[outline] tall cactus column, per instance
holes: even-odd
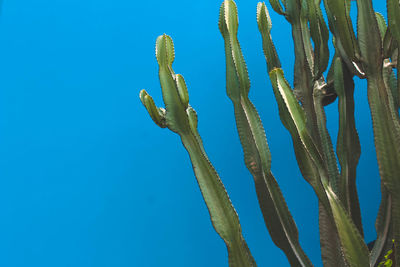
[[[250,88],[250,80],[248,76],[247,69],[237,36],[238,28],[238,17],[236,4],[231,0],[225,0],[220,8],[219,29],[224,39],[226,60],[226,91],[233,104],[237,128],[241,143],[243,148],[245,164],[254,178],[255,187],[260,207],[263,214],[265,224],[273,241],[285,254],[291,266],[312,266],[311,262],[303,250],[299,242],[298,231],[278,184],[275,179],[271,171],[271,157],[262,123],[257,111],[248,96]],[[257,14],[261,14],[260,4]]]
[[[207,157],[199,134],[197,130],[197,116],[195,111],[189,104],[189,97],[185,82],[182,76],[173,72],[172,65],[174,58],[174,49],[172,40],[168,35],[163,35],[157,38],[156,45],[156,55],[159,66],[159,75],[164,102],[166,107],[165,109],[156,107],[152,98],[143,89],[140,94],[140,98],[154,122],[162,128],[166,127],[180,136],[183,144],[189,154],[195,175],[210,214],[212,223],[216,231],[224,241],[228,250],[228,260],[231,267],[254,267],[256,264],[252,256],[242,235],[239,219],[226,191],[217,173]]]

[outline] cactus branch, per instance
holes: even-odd
[[[254,267],[256,264],[252,256],[242,235],[238,216],[218,175],[208,158],[206,154],[199,134],[197,130],[197,116],[194,110],[189,104],[189,98],[187,88],[183,76],[174,73],[172,69],[172,63],[174,59],[174,49],[172,40],[168,35],[163,35],[157,38],[156,45],[156,55],[159,66],[159,74],[163,97],[166,108],[166,112],[158,112],[151,97],[145,91],[141,91],[140,98],[154,121],[161,127],[167,127],[172,131],[177,133],[181,138],[181,140],[190,157],[194,172],[202,194],[207,206],[214,228],[224,241],[228,250],[228,260],[231,267]]]

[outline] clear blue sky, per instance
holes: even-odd
[[[257,202],[252,179],[243,163],[242,153],[235,127],[231,103],[225,94],[225,68],[223,44],[217,25],[219,7],[222,1],[155,0],[151,1],[116,0],[4,0],[0,22],[0,267],[112,267],[207,266],[214,267],[228,266],[225,245],[214,231],[191,169],[189,159],[176,134],[159,128],[152,122],[138,98],[139,90],[145,87],[158,104],[162,103],[154,51],[156,37],[165,32],[173,37],[176,49],[175,72],[183,74],[189,87],[190,101],[199,114],[199,129],[209,156],[222,179],[239,214],[245,238],[259,266],[288,266],[286,258],[273,244],[265,228]],[[239,37],[248,67],[252,84],[250,95],[263,120],[272,154],[272,169],[280,185],[299,228],[301,243],[316,266],[321,266],[317,217],[317,201],[310,187],[301,177],[294,157],[289,134],[282,126],[267,74],[256,19],[256,0],[238,0],[240,20]],[[366,81],[358,81],[356,91],[356,118],[362,146],[362,154],[358,171],[358,182],[366,240],[374,239],[374,223],[380,197],[378,172],[373,144],[371,122],[366,97]],[[289,25],[283,18],[271,12],[274,38],[287,77],[291,80],[293,72],[293,49]],[[337,102],[327,108],[330,131],[335,141],[337,132]],[[378,0],[373,2],[378,10],[385,11],[385,1]]]

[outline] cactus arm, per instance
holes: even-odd
[[[186,111],[188,116],[189,122],[192,132],[197,140],[204,155],[207,155],[204,149],[202,140],[197,130],[197,123],[198,123],[197,119],[197,114],[195,110],[190,106],[189,106]]]
[[[280,0],[269,0],[270,3],[272,8],[273,8],[275,12],[281,15],[285,15],[284,6],[283,8],[280,2]]]
[[[329,59],[329,46],[328,48],[329,33],[328,29],[323,18],[321,10],[318,1],[318,6],[315,0],[308,0],[308,17],[310,28],[310,32],[314,45],[314,58],[315,63],[313,73],[314,79],[319,79],[322,75],[322,74],[326,69],[328,65]]]
[[[292,36],[294,43],[295,60],[294,65],[294,92],[298,100],[301,102],[305,112],[307,127],[318,148],[320,145],[320,137],[319,139],[316,120],[316,116],[313,101],[313,70],[314,60],[312,54],[312,47],[310,39],[310,33],[305,16],[306,12],[305,9],[307,5],[305,1],[301,4],[300,0],[288,0],[286,4],[287,19],[292,26]]]
[[[337,164],[337,160],[334,151],[332,141],[326,126],[326,117],[322,101],[325,94],[324,85],[326,88],[326,84],[323,84],[321,81],[316,81],[314,85],[314,104],[316,112],[317,118],[317,122],[320,138],[321,136],[321,146],[322,156],[325,163],[329,178],[330,183],[334,191],[338,193],[339,172]]]
[[[263,51],[266,58],[268,73],[275,68],[280,68],[281,64],[275,47],[271,37],[270,30],[271,32],[272,24],[271,19],[265,3],[259,2],[257,6],[257,19],[258,27],[262,37],[262,41]]]
[[[288,5],[286,11],[288,15],[288,20],[292,23],[296,57],[295,68],[295,90],[300,96],[305,112],[304,117],[298,115],[303,113],[295,98],[292,98],[293,94],[286,81],[280,80],[282,87],[288,89],[279,91],[279,78],[274,80],[274,71],[270,72],[270,77],[273,84],[275,95],[280,106],[280,113],[282,121],[292,134],[296,155],[299,163],[300,169],[304,169],[308,168],[309,173],[318,173],[318,175],[306,178],[313,187],[322,205],[320,216],[321,230],[329,228],[329,232],[336,232],[334,228],[339,227],[343,228],[342,222],[338,222],[338,217],[334,217],[331,209],[332,203],[326,201],[326,188],[329,183],[329,169],[332,177],[331,185],[335,186],[335,180],[337,181],[338,173],[336,163],[336,159],[333,153],[333,148],[329,149],[329,138],[327,131],[323,131],[325,123],[321,99],[315,103],[313,97],[310,93],[312,89],[312,77],[310,60],[307,51],[308,43],[304,40],[310,36],[307,33],[308,29],[304,23],[304,13],[300,13],[300,21],[299,18],[299,12],[292,7],[296,6],[296,1],[292,0]],[[357,229],[347,217],[347,231],[346,235],[338,234],[344,250],[347,261],[351,264],[358,264],[361,258],[354,260],[352,254],[360,251],[364,251],[363,255],[368,258],[368,253],[365,249],[365,244],[358,232],[352,230]],[[342,263],[340,252],[338,246],[338,236],[332,235],[325,235],[321,237],[321,244],[324,248],[323,252],[325,258],[324,263],[334,266],[339,263]],[[330,159],[327,166],[324,161],[318,150],[319,145],[325,157]],[[347,242],[346,237],[350,236],[358,242],[354,244]],[[294,144],[300,140],[301,144]],[[309,157],[304,157],[304,152]],[[309,133],[314,133],[313,137]],[[301,146],[304,146],[304,150],[302,150]],[[299,160],[299,156],[304,158]],[[307,162],[307,158],[312,162]],[[306,8],[302,6],[303,11]],[[314,79],[316,78],[314,71]],[[320,130],[318,135],[318,127]]]
[[[348,266],[344,258],[339,238],[335,224],[332,219],[332,217],[322,204],[319,201],[319,217],[318,219],[320,235],[320,239],[321,255],[323,266],[327,267]]]
[[[310,29],[307,22],[309,14],[307,10],[308,8],[307,0],[290,0],[290,10],[288,4],[288,13],[289,15],[288,20],[292,25],[292,35],[294,43],[295,56],[294,71],[294,93],[296,97],[302,104],[306,118],[306,126],[318,149],[321,147],[321,141],[318,132],[317,117],[313,99],[313,85],[316,78],[314,75],[314,67],[316,63],[314,61],[314,53],[310,38],[311,36]]]
[[[300,4],[299,0],[285,0],[285,5],[284,3],[285,9],[285,18],[286,18],[288,22],[292,23],[293,21],[297,19],[300,11]]]
[[[382,71],[383,61],[382,44],[376,19],[373,10],[371,0],[365,1],[357,0],[358,11],[358,34],[361,52],[365,62],[365,68],[368,79],[368,97],[372,119],[376,151],[381,178],[392,197],[393,232],[395,243],[394,255],[397,263],[400,263],[400,197],[398,193],[400,189],[400,123],[398,111],[394,106],[395,104],[391,90],[385,84]],[[393,26],[393,20],[389,20],[389,27]],[[395,38],[395,30],[390,28],[391,32]],[[392,3],[389,0],[388,4]]]
[[[229,198],[222,183],[213,167],[206,156],[203,153],[204,150],[198,142],[196,137],[190,134],[190,135],[182,135],[182,142],[189,154],[195,174],[203,196],[206,202],[211,216],[211,220],[214,227],[218,233],[225,242],[228,250],[229,266],[233,267],[252,266],[256,266],[256,265],[244,240],[242,235],[238,217],[230,202]]]
[[[286,18],[292,25],[292,33],[295,46],[294,91],[297,98],[301,101],[305,111],[307,119],[307,127],[318,147],[322,145],[319,137],[316,110],[314,105],[313,90],[313,83],[322,76],[322,72],[325,70],[329,55],[327,41],[329,35],[320,13],[319,1],[301,1],[302,5],[296,0],[291,0],[287,2]],[[320,213],[321,251],[323,259],[324,265],[329,266],[341,266],[343,262],[336,230],[331,217],[321,208]],[[294,150],[299,167],[303,176],[310,184],[319,196],[320,200],[325,198],[317,167],[315,165],[302,144],[300,139],[289,120],[285,125],[288,129],[292,128],[291,132]],[[265,52],[269,73],[273,64],[271,61],[271,57]],[[261,32],[263,36],[263,40],[271,38]],[[310,40],[310,36],[314,42],[314,51],[313,49]],[[263,45],[273,43],[263,41]],[[327,104],[326,97],[323,104]],[[327,206],[327,204],[320,204],[320,206]],[[269,50],[264,48],[264,52]],[[307,26],[310,22],[310,28]]]
[[[152,119],[159,127],[163,128],[167,127],[166,125],[165,114],[165,110],[161,108],[157,108],[155,105],[153,98],[144,90],[143,89],[140,93],[139,98],[140,96],[141,101],[147,110],[149,114]]]
[[[325,0],[325,6],[328,11],[333,15],[329,17],[333,20],[331,23],[333,27],[332,31],[337,39],[339,39],[343,47],[347,57],[349,57],[354,63],[359,57],[359,51],[351,20],[349,13],[349,7],[345,0]]]
[[[166,113],[165,117],[167,126],[171,131],[183,134],[189,132],[190,130],[189,122],[186,115],[186,108],[188,107],[183,104],[176,86],[175,75],[172,70],[172,63],[174,59],[174,52],[172,40],[169,36],[164,35],[157,38],[156,45],[156,56],[159,66],[159,77],[162,90],[163,99],[165,104]]]
[[[335,224],[332,220],[327,210],[323,205],[319,204],[319,217],[320,239],[322,261],[324,266],[328,267],[345,266],[347,265],[343,256],[340,243]],[[328,172],[330,175],[330,180],[335,191],[336,192],[341,190],[336,187],[338,186],[337,167],[336,158],[331,154],[333,149],[331,145],[331,139],[328,137],[326,143],[322,142],[322,147],[325,157],[325,161],[329,167]],[[323,103],[321,103],[324,99],[320,99],[316,98],[314,93],[314,101],[317,100],[315,104],[316,110],[319,114],[317,117],[318,119],[319,128],[321,139],[324,140],[324,136],[328,136],[329,134],[326,129],[325,116],[323,108]],[[333,68],[332,65],[330,71],[328,74],[328,82],[331,85],[326,85],[323,90],[329,91],[327,87],[332,87],[333,81],[329,82],[330,76],[333,72]],[[318,92],[315,87],[314,92]],[[326,159],[330,157],[330,162]],[[332,162],[334,158],[335,162]]]
[[[310,69],[306,71],[311,73],[311,76],[313,76],[313,71],[315,67],[314,60],[314,51],[313,47],[311,43],[311,37],[310,28],[308,27],[309,19],[309,5],[311,4],[306,1],[302,0],[301,5],[299,17],[299,22],[301,34],[301,40],[303,44],[305,59],[307,63],[307,67]]]
[[[381,63],[383,59],[382,48],[382,41],[378,24],[377,18],[373,9],[371,0],[357,0],[358,14],[357,23],[358,37],[358,41],[365,71],[368,76],[374,75],[378,75],[381,71],[382,67]]]
[[[361,78],[364,78],[365,74],[360,63],[360,54],[354,31],[349,13],[349,1],[345,0],[324,0],[324,4],[329,23],[329,27],[335,38],[335,45],[337,50],[351,72]]]
[[[396,41],[393,37],[390,31],[390,29],[391,28],[387,27],[384,38],[383,39],[383,52],[384,58],[391,58],[393,61],[393,53],[395,49],[395,45]]]
[[[385,93],[381,91],[386,87],[383,81],[379,82],[374,80],[369,79],[368,84],[368,97],[370,104],[371,113],[373,122],[374,136],[376,150],[379,168],[382,180],[392,196],[393,206],[393,227],[395,243],[395,251],[396,261],[400,262],[399,254],[400,244],[395,240],[400,240],[400,199],[398,193],[400,190],[399,171],[400,173],[400,148],[398,127],[396,127],[396,119],[392,118],[394,111],[390,112],[391,107],[393,103],[386,102],[385,98],[389,97],[391,92],[387,89]]]
[[[318,134],[315,111],[313,103],[313,80],[316,79],[314,69],[320,66],[319,64],[314,62],[316,58],[311,42],[311,32],[308,23],[310,20],[309,7],[312,3],[308,0],[285,0],[285,17],[292,26],[292,35],[294,43],[295,56],[294,71],[294,91],[297,98],[301,102],[307,117],[307,127],[309,130],[318,147],[320,146],[320,142]],[[316,37],[317,33],[313,31],[314,37]],[[317,9],[316,5],[312,6]],[[315,15],[315,12],[311,13]],[[315,28],[313,24],[313,29]]]
[[[383,41],[385,34],[387,30],[387,27],[386,22],[383,16],[383,15],[378,12],[375,12],[375,14],[379,31],[381,38],[382,42]]]
[[[348,266],[343,256],[340,241],[335,224],[327,211],[323,205],[319,204],[319,219],[320,237],[321,255],[324,267]],[[330,148],[331,140],[329,137],[324,145],[324,142],[322,146],[325,155],[328,155],[331,160],[327,161],[329,169],[328,170],[330,174],[330,180],[339,197],[341,197],[340,182],[341,182],[335,174],[337,173],[337,166],[336,159],[331,153],[333,148]],[[323,140],[324,132],[326,132],[326,123],[320,123],[325,121],[325,116],[322,104],[324,104],[316,102],[316,111],[320,110],[320,115],[317,117],[322,117],[319,121],[320,135]],[[333,64],[332,64],[327,76],[328,82],[323,90],[327,92],[334,90],[334,84],[332,77],[333,72]],[[338,97],[335,91],[334,92],[334,97]],[[321,101],[326,101],[323,97]],[[332,161],[334,158],[335,162]]]
[[[398,48],[397,61],[397,109],[399,109],[400,107],[400,69],[399,71],[400,65],[400,48]]]
[[[314,82],[314,104],[316,115],[319,134],[321,141],[321,154],[329,179],[330,185],[335,193],[340,196],[339,185],[339,172],[337,162],[332,143],[326,124],[326,117],[323,102],[325,96],[327,92],[326,91],[327,86],[322,79]],[[324,266],[328,267],[341,266],[346,266],[342,255],[340,243],[335,224],[330,216],[329,211],[321,203],[319,206],[319,221],[320,233],[321,255],[323,259]]]
[[[238,132],[244,153],[245,164],[254,178],[255,186],[261,210],[264,217],[265,223],[273,241],[286,255],[291,266],[312,266],[310,261],[302,249],[299,243],[297,228],[278,185],[270,170],[271,162],[271,157],[265,135],[264,129],[260,118],[254,106],[248,98],[248,94],[250,85],[245,63],[237,37],[238,20],[237,17],[237,8],[233,1],[227,0],[221,4],[219,26],[225,42],[226,63],[227,69],[227,93],[233,104]],[[279,60],[276,55],[276,51],[270,50],[271,55],[275,55],[275,63],[279,65]],[[258,13],[261,12],[259,3]]]
[[[323,188],[314,188],[314,190],[334,222],[337,229],[347,263],[351,266],[368,266],[369,262],[369,252],[363,239],[351,219],[347,214],[343,206],[329,184],[328,176],[324,166],[323,161],[305,126],[305,117],[302,109],[294,96],[292,91],[283,76],[283,71],[280,69],[271,70],[270,76],[280,111],[281,118],[287,121],[291,120],[295,130],[300,138],[301,142],[317,168],[320,175],[320,180]],[[327,198],[328,203],[325,202]]]
[[[338,97],[339,124],[339,128],[337,140],[337,155],[341,168],[339,189],[341,201],[352,218],[361,235],[363,234],[360,209],[356,185],[356,170],[361,151],[359,139],[355,125],[354,110],[354,83],[350,72],[339,57],[336,57],[333,62],[334,66],[334,87]]]
[[[386,251],[392,247],[392,241],[391,243],[392,238],[391,233],[391,210],[392,212],[391,197],[387,191],[383,183],[381,185],[382,199],[378,213],[375,225],[377,236],[373,247],[371,251],[370,266],[377,266],[379,259],[381,259]],[[390,244],[390,248],[386,245],[389,243]]]
[[[385,87],[389,89],[392,96],[391,99],[393,100],[389,101],[393,104],[392,108],[395,113],[399,106],[398,99],[398,94],[397,81],[394,71],[393,73],[393,68],[391,63],[389,59],[385,58],[383,62],[383,69],[382,74],[385,85]]]
[[[296,140],[295,149],[297,148],[300,156],[304,156],[304,153],[308,154],[307,160],[301,157],[297,157],[301,165],[305,163],[310,167],[306,167],[308,174],[314,174],[318,173],[318,175],[305,177],[313,187],[319,199],[325,207],[329,209],[329,204],[323,188],[323,183],[329,183],[327,174],[324,169],[324,164],[321,156],[306,127],[305,113],[295,97],[288,83],[284,77],[282,69],[275,69],[270,72],[270,78],[278,105],[280,117],[283,124],[289,131],[292,136],[294,143]],[[300,146],[304,148],[304,152],[299,149]],[[311,166],[317,170],[310,171]],[[296,143],[300,141],[300,145]],[[311,160],[311,163],[306,161]]]
[[[362,55],[365,62],[368,79],[368,95],[372,117],[375,137],[375,143],[377,151],[378,161],[382,178],[389,191],[392,193],[400,191],[392,191],[396,189],[400,190],[400,179],[394,174],[399,172],[400,168],[400,126],[399,115],[395,108],[393,96],[390,87],[390,82],[384,80],[387,75],[387,70],[383,63],[382,42],[380,37],[376,19],[372,12],[372,4],[370,0],[364,1],[358,1],[359,12],[358,25],[359,39]]]
[[[376,17],[381,37],[383,48],[383,59],[384,57],[383,66],[383,73],[382,71],[384,81],[386,87],[391,89],[394,105],[394,109],[399,109],[399,91],[397,85],[397,80],[394,72],[392,71],[393,67],[397,67],[397,63],[395,51],[397,51],[395,47],[396,41],[392,36],[384,18],[380,13],[376,13]]]
[[[292,26],[292,34],[294,42],[295,55],[294,70],[294,79],[293,81],[295,94],[299,101],[301,101],[306,113],[308,119],[309,129],[316,129],[316,123],[315,112],[313,108],[312,93],[312,65],[308,64],[311,60],[308,52],[306,52],[310,50],[310,42],[304,41],[304,38],[309,38],[309,35],[307,33],[306,23],[303,21],[296,21]],[[306,58],[308,54],[309,59]],[[314,138],[317,136],[313,136]]]
[[[251,255],[246,243],[242,235],[238,216],[218,175],[208,158],[206,154],[197,130],[197,116],[194,110],[190,107],[187,89],[183,77],[174,73],[172,69],[172,63],[174,59],[174,50],[172,40],[168,35],[163,35],[157,38],[156,47],[156,55],[159,66],[159,76],[163,94],[163,98],[166,108],[165,110],[156,107],[152,98],[148,95],[146,91],[142,90],[140,94],[140,99],[148,111],[152,119],[161,127],[168,127],[171,131],[175,132],[179,135],[184,146],[188,152],[191,160],[194,172],[202,194],[207,206],[211,219],[214,228],[224,241],[228,250],[228,259],[231,267],[252,267],[257,265]]]
[[[400,5],[399,1],[395,0],[387,0],[387,8],[388,24],[391,32],[394,37],[397,41],[398,45],[400,42],[400,16],[399,18],[400,10]]]
[[[341,202],[333,191],[331,187],[327,186],[329,187],[325,187],[331,207],[334,219],[338,232],[345,256],[346,260],[350,267],[369,266],[369,252],[367,247],[363,239],[358,230],[353,223],[351,219],[341,203]]]

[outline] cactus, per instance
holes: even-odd
[[[322,16],[321,0],[269,0],[273,10],[284,17],[291,24],[295,51],[295,64],[293,88],[285,78],[271,35],[272,23],[265,3],[257,3],[257,22],[262,38],[262,46],[266,60],[268,72],[278,106],[280,119],[291,136],[298,165],[302,175],[312,188],[318,198],[321,254],[324,266],[381,266],[385,260],[394,266],[400,266],[400,120],[398,111],[400,103],[400,71],[396,75],[392,68],[398,68],[400,36],[400,4],[398,0],[387,0],[388,25],[382,15],[374,12],[371,0],[357,0],[357,32],[353,28],[350,13],[350,2],[346,0],[323,0],[324,7],[328,20],[328,26]],[[233,0],[225,0],[220,7],[219,28],[224,40],[226,60],[226,92],[233,105],[237,129],[243,150],[245,164],[254,179],[255,188],[265,224],[273,241],[285,254],[291,266],[314,266],[303,249],[299,241],[297,228],[277,182],[271,171],[271,157],[263,125],[255,107],[249,98],[250,81],[238,38],[238,14],[236,5]],[[214,228],[227,245],[229,266],[257,266],[242,235],[238,216],[220,179],[208,158],[197,130],[197,115],[189,103],[188,89],[182,75],[173,73],[172,64],[175,56],[172,38],[163,34],[156,41],[156,55],[159,66],[159,75],[165,108],[157,108],[152,98],[142,89],[139,97],[155,123],[178,134],[188,153]],[[368,97],[373,124],[374,138],[381,180],[382,199],[376,222],[377,237],[370,251],[365,243],[356,186],[356,170],[361,150],[354,117],[354,80],[355,76],[368,80]],[[331,138],[327,129],[324,107],[338,100],[339,121],[336,152],[333,147]],[[333,36],[334,52],[329,50],[328,43],[330,32]],[[329,67],[329,52],[334,55]]]

